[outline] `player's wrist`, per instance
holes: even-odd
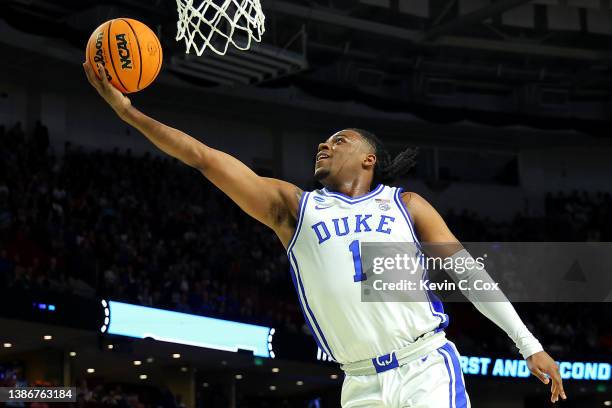
[[[534,336],[529,344],[519,348],[519,351],[525,360],[529,359],[531,357],[536,354],[541,352],[544,351],[543,347],[535,337]]]
[[[131,117],[133,117],[132,113],[133,107],[129,98],[123,96],[121,101],[118,103],[112,103],[111,106],[118,116],[124,121],[129,122]]]

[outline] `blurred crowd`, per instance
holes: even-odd
[[[169,158],[146,154],[137,156],[128,151],[85,151],[67,142],[60,153],[49,149],[49,136],[45,127],[39,123],[28,138],[18,124],[9,129],[0,128],[0,288],[39,289],[91,297],[96,296],[185,312],[281,327],[293,332],[307,331],[295,297],[285,253],[273,233],[244,214],[197,172]],[[446,214],[446,220],[456,235],[465,241],[565,241],[608,240],[612,225],[612,200],[609,193],[585,193],[547,195],[545,217],[533,218],[518,216],[511,222],[498,223],[468,212]],[[576,317],[584,327],[567,326],[565,317],[544,304],[526,318],[546,338],[559,342],[559,347],[571,347],[578,331],[592,340],[594,350],[598,350],[604,337],[596,321]],[[597,306],[591,305],[572,312],[580,314]]]
[[[87,296],[98,296],[186,312],[281,326],[296,331],[301,329],[302,319],[293,295],[286,257],[274,234],[244,214],[199,174],[171,159],[147,155],[135,157],[129,152],[84,152],[67,144],[60,155],[47,154],[35,137],[27,140],[17,126],[0,136],[0,259],[0,277],[8,287],[49,289]]]
[[[467,210],[459,212],[449,211],[444,218],[454,232],[465,242],[487,242],[491,241],[506,242],[543,242],[547,241],[580,242],[590,241],[601,242],[607,242],[612,241],[612,195],[608,192],[602,192],[590,193],[586,191],[574,191],[568,194],[563,192],[547,193],[545,197],[545,217],[530,217],[518,213],[510,222],[501,222],[482,217],[475,213]]]

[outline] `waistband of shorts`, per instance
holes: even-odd
[[[425,334],[416,341],[398,350],[374,358],[341,365],[342,370],[348,375],[371,375],[381,373],[393,369],[424,356],[441,347],[447,342],[444,330],[437,332],[433,331]]]

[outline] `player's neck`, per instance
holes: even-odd
[[[370,192],[371,188],[371,182],[364,180],[357,179],[349,181],[325,186],[330,191],[337,192],[350,197],[357,197],[362,196]]]

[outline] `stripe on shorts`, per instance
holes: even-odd
[[[461,370],[461,366],[455,349],[447,342],[445,345],[438,349],[438,351],[443,357],[449,376],[449,408],[468,408],[466,391]]]

